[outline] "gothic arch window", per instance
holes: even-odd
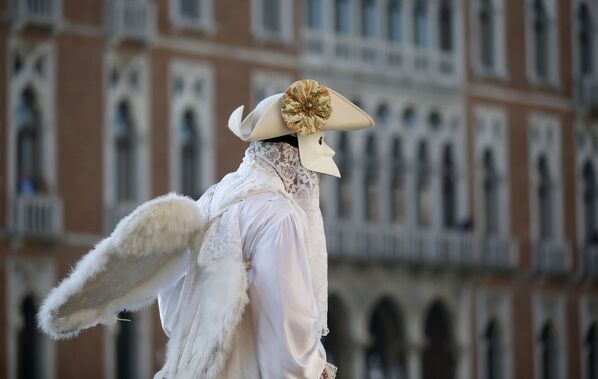
[[[578,13],[578,34],[579,68],[581,75],[589,75],[593,73],[593,63],[594,46],[593,29],[594,27],[591,14],[587,4],[584,3],[579,6]]]
[[[404,180],[404,171],[403,156],[401,144],[401,141],[398,137],[393,142],[391,159],[392,157],[390,180],[390,187],[391,221],[398,224],[403,224],[405,220],[405,203]]]
[[[586,374],[586,378],[591,379],[598,379],[598,323],[594,322],[590,327],[584,339],[585,351],[585,355],[583,359],[583,364],[587,367],[585,368]]]
[[[542,329],[539,337],[540,347],[540,379],[557,379],[559,376],[559,366],[558,368],[559,356],[558,345],[556,333],[551,322],[547,322]]]
[[[113,128],[115,152],[115,166],[114,171],[116,176],[115,180],[116,190],[116,198],[117,202],[125,202],[134,201],[136,197],[135,179],[136,153],[136,149],[135,132],[130,107],[128,101],[121,101],[116,108],[116,112],[113,121]]]
[[[538,201],[538,210],[539,234],[540,240],[546,240],[554,237],[554,227],[553,223],[554,213],[554,190],[549,167],[545,156],[540,156],[537,162],[537,167],[536,167],[538,178],[537,189],[536,189]]]
[[[454,228],[457,223],[457,199],[456,176],[456,169],[453,154],[453,150],[451,145],[446,145],[443,151],[442,172],[442,196],[443,218],[443,223],[445,228]]]
[[[455,378],[455,356],[452,327],[448,311],[441,302],[437,301],[431,305],[426,316],[424,328],[426,343],[423,353],[423,379],[451,379]]]
[[[36,94],[32,88],[28,87],[23,90],[19,98],[16,109],[17,143],[17,193],[24,195],[30,195],[36,192],[44,190],[42,170],[42,135],[41,114]]]
[[[334,14],[335,16],[335,31],[339,34],[344,34],[346,35],[351,33],[351,8],[350,0],[335,0]]]
[[[281,0],[263,0],[262,12],[263,22],[265,31],[269,33],[275,34],[280,33],[281,29],[281,21],[282,7]]]
[[[323,338],[322,342],[325,348],[327,361],[338,367],[339,371],[347,372],[350,370],[349,353],[349,326],[347,318],[348,312],[346,307],[337,295],[330,295],[328,303],[328,326],[331,332]]]
[[[416,214],[417,226],[424,227],[430,226],[431,222],[431,213],[430,194],[431,190],[429,161],[427,145],[425,141],[420,141],[417,151],[416,176]]]
[[[586,162],[583,167],[582,172],[582,177],[583,183],[582,187],[583,195],[583,207],[585,242],[589,244],[594,244],[598,243],[597,207],[596,200],[597,192],[596,179],[593,166],[590,162]]]
[[[305,0],[305,16],[306,24],[309,28],[316,29],[321,29],[323,25],[322,18],[323,7],[322,6],[322,0]]]
[[[489,148],[483,153],[482,160],[482,192],[483,220],[484,234],[489,235],[494,235],[498,233],[499,227],[499,210],[500,208],[498,192],[498,177],[494,154]]]
[[[199,157],[200,156],[199,147],[199,137],[197,121],[195,115],[192,110],[188,110],[183,113],[179,127],[180,143],[180,178],[181,182],[180,186],[182,193],[197,199],[200,194],[199,178],[201,177]]]
[[[386,13],[387,17],[387,31],[386,35],[389,40],[396,43],[402,41],[403,15],[402,0],[390,0],[387,4],[387,9]]]
[[[405,339],[402,318],[390,299],[383,299],[376,306],[371,316],[369,330],[371,343],[367,350],[366,361],[367,370],[366,377],[370,379],[379,378],[406,378]]]
[[[119,321],[117,325],[118,331],[117,331],[115,356],[116,360],[116,379],[130,379],[138,377],[138,354],[137,349],[138,345],[136,341],[136,321],[132,312],[124,311],[119,313],[118,318],[130,321]]]
[[[534,40],[534,48],[533,52],[534,56],[534,69],[536,74],[539,79],[545,80],[549,79],[549,73],[550,45],[550,22],[547,10],[543,0],[534,0],[532,10],[532,32]]]
[[[417,122],[417,116],[414,109],[410,107],[403,112],[402,122],[405,127],[409,128],[413,128],[416,126]]]
[[[379,221],[380,209],[378,188],[379,178],[379,159],[377,145],[375,135],[371,134],[367,137],[366,146],[366,171],[364,176],[365,182],[366,212],[365,216],[368,221]]]
[[[480,63],[487,68],[493,68],[495,65],[495,22],[496,22],[492,4],[492,0],[479,0],[480,2],[477,16],[478,20],[480,37],[478,41],[478,49],[480,56]]]
[[[340,132],[336,159],[338,164],[339,170],[344,179],[336,181],[337,189],[337,197],[338,203],[337,207],[338,213],[338,218],[347,219],[351,216],[352,202],[352,193],[351,178],[352,174],[351,159],[351,150],[347,132]]]
[[[452,52],[454,47],[453,26],[454,21],[453,18],[453,13],[452,4],[451,0],[442,0],[440,3],[438,17],[438,33],[439,33],[438,37],[440,50],[446,52]]]
[[[504,379],[504,366],[503,362],[504,356],[504,350],[500,326],[496,320],[491,320],[486,327],[483,338],[485,343],[485,361],[486,365],[484,369],[484,379]]]
[[[428,29],[429,25],[428,7],[427,0],[415,0],[414,9],[413,7],[414,17],[413,32],[414,42],[415,46],[419,47],[424,48],[428,46]]]
[[[385,104],[381,104],[377,109],[376,114],[376,123],[382,127],[386,128],[390,127],[390,111],[388,105]]]
[[[361,32],[363,37],[370,38],[375,38],[377,33],[376,34],[376,29],[379,23],[377,19],[377,7],[376,0],[361,0]]]
[[[38,306],[35,301],[33,295],[29,295],[24,298],[21,304],[20,311],[22,325],[18,335],[18,373],[17,377],[20,379],[41,379],[45,375],[41,371],[42,350],[41,345],[41,339],[43,338],[37,328],[36,317]]]

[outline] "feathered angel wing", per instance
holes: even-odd
[[[48,294],[38,314],[39,325],[44,332],[57,339],[66,338],[77,335],[80,331],[100,323],[114,323],[118,312],[124,309],[136,310],[152,302],[160,291],[173,285],[186,271],[191,253],[199,249],[206,224],[205,215],[193,200],[179,195],[169,194],[144,203],[126,217],[121,220],[109,237],[99,243],[77,263],[70,275]]]

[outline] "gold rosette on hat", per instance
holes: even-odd
[[[299,136],[305,136],[313,134],[322,129],[332,113],[331,100],[328,89],[314,80],[307,79],[293,83],[285,92],[282,99],[282,106],[281,110],[282,116],[288,128],[295,132]]]

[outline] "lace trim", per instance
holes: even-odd
[[[330,363],[327,362],[325,366],[324,370],[321,376],[321,379],[335,379],[337,374],[338,368]]]

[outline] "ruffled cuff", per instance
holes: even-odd
[[[335,379],[338,368],[335,366],[327,362],[320,378],[321,379]]]

